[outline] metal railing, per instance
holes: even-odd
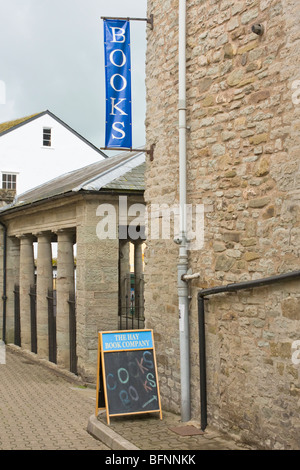
[[[75,294],[76,293],[72,292],[69,295],[69,301],[68,299],[69,309],[69,336],[70,358],[70,371],[75,374],[77,374],[77,365],[76,332],[76,305]]]
[[[30,286],[30,290],[29,294],[30,298],[30,314],[31,334],[31,352],[36,353],[37,353],[37,327],[36,306],[36,285],[32,286]]]
[[[120,291],[124,293],[119,299],[119,330],[132,329],[144,329],[144,275],[137,275],[131,274],[124,277],[121,281],[123,285]]]
[[[300,271],[295,271],[289,273],[248,281],[203,289],[198,292],[198,316],[199,338],[199,355],[200,377],[200,392],[201,414],[201,429],[204,430],[207,426],[207,400],[206,377],[206,351],[205,328],[205,308],[204,303],[205,297],[221,293],[236,292],[240,290],[255,288],[295,279],[300,277]]]
[[[48,297],[47,295],[48,303],[48,330],[49,352],[49,361],[57,364],[57,353],[56,330],[56,290],[48,290]]]
[[[21,346],[21,330],[20,309],[20,290],[19,285],[15,284],[14,287],[14,339],[14,344],[18,346]]]

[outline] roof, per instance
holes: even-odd
[[[35,117],[37,117],[41,115],[41,113],[35,113],[35,114],[25,117],[24,117],[14,120],[2,123],[0,123],[0,136],[18,127],[23,124],[27,123],[27,122],[32,120]]]
[[[143,193],[144,187],[145,153],[137,151],[133,152],[123,152],[115,156],[110,157],[84,167],[62,175],[24,193],[17,196],[12,204],[6,206],[0,209],[1,213],[11,209],[21,208],[30,204],[47,200],[54,197],[62,197],[67,194],[77,194],[81,192],[87,192],[110,191],[122,193],[123,192],[138,192]]]
[[[14,120],[2,123],[0,123],[0,137],[12,131],[17,129],[22,126],[27,124],[47,114],[48,115],[75,135],[84,142],[91,147],[105,158],[108,158],[108,156],[86,139],[64,122],[48,110],[40,112],[24,117]]]

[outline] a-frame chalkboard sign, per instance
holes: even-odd
[[[154,343],[153,330],[122,330],[118,331],[107,331],[98,333],[98,368],[96,402],[96,417],[100,409],[106,408],[107,423],[110,424],[110,416],[115,416],[155,412],[159,412],[161,420],[162,416]]]

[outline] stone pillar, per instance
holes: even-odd
[[[43,232],[37,234],[38,243],[37,266],[37,337],[38,355],[43,358],[48,359],[49,355],[48,326],[48,291],[53,289],[52,251],[51,248],[51,232]]]
[[[77,244],[76,275],[76,315],[78,327],[76,336],[77,340],[78,372],[87,382],[94,382],[97,374],[98,342],[97,331],[118,330],[118,305],[119,281],[118,277],[119,255],[119,239],[101,239],[97,233],[97,226],[99,219],[97,212],[100,203],[112,203],[112,196],[84,195],[81,203],[78,203],[77,210],[76,238]]]
[[[7,343],[14,343],[15,331],[14,301],[14,288],[16,284],[19,284],[19,280],[20,242],[16,237],[7,236],[7,278],[6,293],[7,297],[6,302],[6,324],[5,328],[6,332],[6,339]]]
[[[135,284],[135,314],[141,318],[143,317],[143,299],[144,295],[143,290],[143,262],[142,243],[138,242],[134,244],[134,262]]]
[[[25,235],[20,237],[20,279],[19,283],[20,287],[20,306],[21,328],[21,342],[22,348],[31,350],[31,332],[30,309],[30,286],[34,286],[34,265],[33,242],[33,235]]]
[[[65,368],[70,369],[70,355],[69,310],[69,304],[68,302],[70,294],[74,295],[75,290],[74,279],[74,258],[73,251],[74,231],[62,230],[57,232],[58,251],[57,254],[57,277],[56,281],[57,301],[57,315],[56,319],[57,333],[57,364]]]

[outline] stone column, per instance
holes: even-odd
[[[57,277],[56,281],[57,303],[57,315],[56,319],[57,333],[57,364],[65,368],[70,369],[70,355],[69,310],[69,304],[68,302],[70,294],[74,294],[75,289],[74,280],[74,258],[73,251],[74,231],[62,230],[57,232],[58,251],[57,252]]]
[[[43,232],[37,234],[38,243],[37,266],[37,337],[38,355],[43,358],[49,359],[48,323],[48,291],[53,289],[52,251],[51,248],[51,232]]]
[[[21,344],[24,349],[31,350],[31,332],[30,309],[30,286],[34,286],[34,264],[33,241],[33,235],[24,235],[20,237],[20,279],[19,283],[20,287],[20,306],[21,328]]]
[[[15,331],[14,303],[14,288],[16,284],[19,284],[20,244],[18,238],[9,236],[7,238],[7,278],[6,293],[7,297],[6,302],[6,339],[7,343],[14,343]]]

